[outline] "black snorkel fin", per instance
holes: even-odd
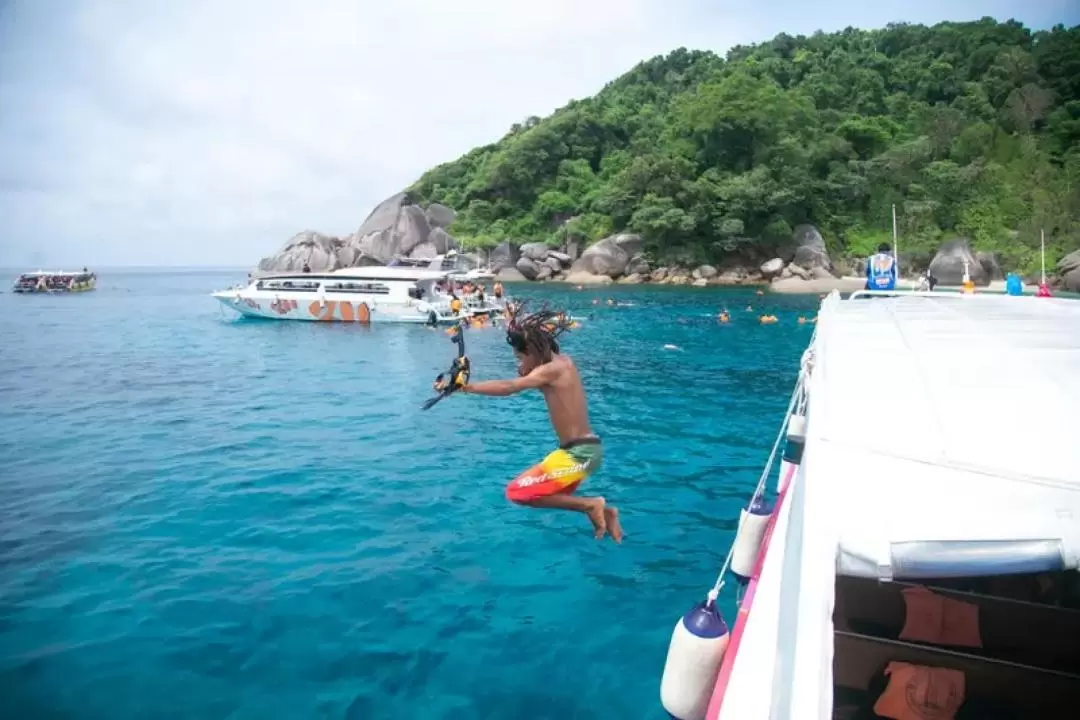
[[[451,339],[458,347],[458,354],[454,359],[449,370],[445,373],[440,373],[436,378],[432,387],[439,393],[425,402],[422,406],[422,410],[427,410],[468,383],[471,371],[469,358],[465,354],[464,333],[461,327],[455,327]]]

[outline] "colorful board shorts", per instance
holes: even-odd
[[[599,438],[589,437],[569,442],[549,454],[539,463],[516,477],[506,488],[506,495],[509,500],[516,503],[528,502],[540,498],[558,494],[572,494],[579,484],[601,466],[603,455],[602,445]]]

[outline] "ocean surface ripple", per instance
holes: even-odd
[[[795,321],[813,312],[817,298],[757,297],[747,290],[511,288],[523,295],[564,306],[585,320],[563,343],[585,376],[594,427],[605,440],[605,467],[583,487],[621,507],[627,536],[624,545],[595,542],[581,516],[513,507],[503,499],[504,483],[555,446],[540,397],[452,397],[425,413],[418,409],[455,350],[444,333],[417,328],[233,320],[206,293],[240,279],[242,272],[102,272],[96,293],[55,297],[0,295],[0,703],[11,718],[337,718],[360,719],[661,718],[658,683],[672,625],[710,586],[732,538],[739,510],[766,460],[812,327]],[[466,336],[476,379],[506,376],[515,371],[511,353],[499,331],[477,330]],[[760,326],[755,316],[764,309],[780,317],[778,325]],[[732,323],[720,326],[713,317],[722,305],[732,309]]]

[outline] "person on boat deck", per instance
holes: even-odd
[[[493,294],[496,299],[501,299],[503,295],[503,286],[500,281],[496,281],[493,286]]]
[[[478,285],[476,289],[476,297],[479,303],[483,304],[485,301],[485,290],[483,285]]]
[[[894,290],[896,283],[896,263],[890,251],[890,247],[887,243],[883,243],[878,246],[878,252],[868,258],[866,276],[866,290]]]
[[[461,388],[462,392],[491,396],[505,396],[532,389],[541,391],[546,403],[550,421],[561,445],[539,463],[516,477],[506,488],[506,496],[512,502],[536,508],[570,510],[585,514],[591,522],[596,540],[608,534],[617,542],[621,542],[623,533],[617,509],[608,505],[603,497],[576,497],[572,494],[584,480],[601,466],[603,455],[601,441],[590,427],[585,393],[579,372],[570,357],[560,352],[556,337],[568,328],[569,315],[550,311],[541,311],[524,317],[516,313],[508,323],[506,337],[518,362],[518,377],[511,380],[495,380],[470,383]]]
[[[309,263],[305,261],[302,268],[302,272],[305,273],[311,273],[311,269]]]
[[[460,299],[453,291],[451,292],[450,309],[453,315],[459,315],[461,311],[462,307],[462,303]]]

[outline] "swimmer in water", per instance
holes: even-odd
[[[585,514],[591,522],[596,540],[608,534],[617,542],[621,542],[623,533],[617,508],[607,504],[603,497],[573,496],[578,486],[601,465],[603,454],[601,442],[590,426],[584,389],[578,370],[569,356],[560,353],[556,337],[567,329],[567,317],[556,312],[541,311],[525,316],[517,312],[507,325],[507,342],[511,345],[518,363],[518,377],[511,380],[496,380],[470,383],[461,388],[462,392],[491,396],[506,396],[532,389],[542,391],[551,423],[561,446],[546,456],[540,463],[522,473],[506,487],[506,496],[512,502],[536,508],[570,510]]]

